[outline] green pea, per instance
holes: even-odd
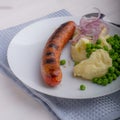
[[[108,70],[110,73],[114,73],[115,69],[113,66],[111,67],[109,67]]]
[[[113,59],[111,60],[116,60],[116,56],[112,55],[109,56]]]
[[[81,86],[80,84],[80,90],[85,90],[86,88],[86,86],[82,84]]]
[[[91,44],[91,48],[95,48],[95,46],[92,42]]]
[[[96,44],[101,44],[102,41],[99,39],[96,41]]]
[[[89,53],[91,52],[91,48],[86,48],[86,52]]]
[[[111,73],[108,73],[106,74],[107,78],[111,77]]]
[[[111,83],[113,81],[113,77],[108,77],[108,83]]]
[[[109,50],[108,47],[109,46],[103,46],[103,49],[107,51]]]
[[[117,58],[117,62],[120,63],[120,58]]]
[[[112,41],[108,42],[112,45],[114,45],[114,42]]]
[[[119,49],[115,50],[118,54],[118,58],[119,58],[120,52],[120,47]],[[119,43],[119,45],[120,45],[120,44]]]
[[[108,84],[108,79],[103,79],[102,81],[102,85],[105,86]]]
[[[60,59],[60,65],[65,65],[66,64],[66,60],[62,59],[61,61]]]
[[[101,85],[102,83],[102,79],[100,77],[97,82],[97,84]]]
[[[117,57],[114,53],[114,55],[111,55],[111,57],[113,61],[117,59]]]
[[[117,68],[119,66],[118,62],[115,62],[114,60],[113,65],[113,66]]]
[[[114,54],[118,59],[119,55],[116,51]]]
[[[102,48],[101,45],[96,45],[95,48],[100,49]]]
[[[114,80],[118,79],[117,78],[116,74],[114,74],[112,75],[113,79]]]
[[[91,43],[87,43],[86,46],[86,48],[91,49]]]
[[[120,67],[119,65],[116,69],[116,70],[120,71]]]
[[[104,76],[100,77],[103,79],[106,79],[107,78],[105,74]]]
[[[110,49],[109,52],[110,55],[114,54],[115,50],[114,52],[114,49]]]
[[[115,72],[118,77],[120,75],[120,71],[116,69]]]
[[[98,79],[99,78],[93,78],[92,81],[93,83],[97,83]]]
[[[113,37],[115,38],[113,39],[120,40],[120,36],[117,34],[116,33]]]
[[[95,52],[97,50],[94,48],[93,47],[92,52]]]
[[[115,43],[111,46],[115,49],[118,49],[119,48],[118,43]]]

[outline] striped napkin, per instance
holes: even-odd
[[[6,29],[0,31],[0,72],[5,75],[7,76],[12,80],[19,86],[24,90],[36,100],[42,104],[44,104],[48,109],[51,112],[59,119],[64,120],[116,120],[114,119],[118,120],[120,116],[120,91],[117,92],[113,94],[107,96],[91,99],[84,99],[80,100],[66,99],[49,96],[38,92],[30,88],[22,83],[11,71],[7,62],[7,56],[6,58],[7,53],[7,49],[9,44],[14,36],[22,29],[30,24],[40,20],[54,17],[67,16],[71,16],[71,14],[65,10],[64,9],[53,13],[52,13],[46,16],[20,25]]]

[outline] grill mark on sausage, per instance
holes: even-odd
[[[54,58],[48,58],[50,59],[46,59],[45,63],[47,64],[51,64],[56,62]]]
[[[47,51],[46,56],[53,56],[56,55],[52,52],[48,52]]]
[[[51,42],[48,46],[49,48],[53,48],[58,49],[58,46],[56,44],[52,43]]]

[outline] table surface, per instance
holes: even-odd
[[[52,1],[46,0],[0,0],[0,30],[13,26],[32,20],[46,15],[52,12],[59,11],[57,10],[65,9],[70,12],[73,16],[81,16],[87,13],[91,12],[95,12],[94,7],[99,8],[102,12],[106,14],[108,18],[112,21],[120,24],[119,17],[120,19],[119,10],[120,12],[120,8],[119,6],[120,0],[69,0],[50,0]],[[30,96],[26,93],[11,80],[4,75],[0,73],[0,120],[41,120],[39,119],[48,120],[57,120],[53,114],[48,111],[43,105],[37,102]]]

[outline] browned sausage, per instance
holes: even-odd
[[[62,50],[66,44],[72,37],[74,33],[75,29],[75,23],[73,21],[69,21],[65,23],[60,26],[51,36],[48,40],[44,48],[42,58],[41,67],[40,65],[41,69],[41,74],[43,78],[43,79],[47,85],[51,86],[55,86],[59,84],[61,82],[62,76],[62,72],[60,68],[60,64],[59,63],[60,57]]]

